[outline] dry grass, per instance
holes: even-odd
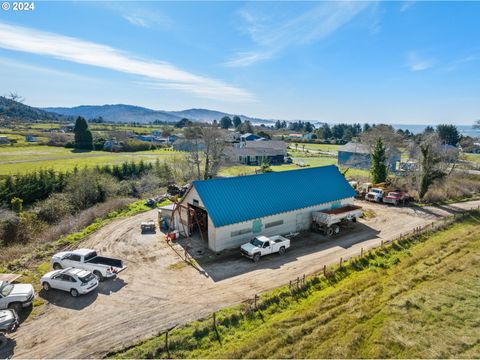
[[[480,176],[462,173],[454,173],[448,177],[440,180],[433,184],[424,197],[424,201],[434,203],[456,200],[460,200],[480,195]]]
[[[32,237],[29,242],[2,247],[0,253],[0,267],[4,267],[7,263],[22,258],[24,255],[32,253],[34,250],[43,245],[51,243],[68,234],[79,231],[91,224],[98,218],[102,218],[114,210],[123,208],[128,204],[132,202],[132,199],[126,198],[117,198],[96,205],[64,219],[57,224],[48,227],[41,232]]]

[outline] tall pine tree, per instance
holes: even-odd
[[[74,129],[75,147],[76,149],[89,150],[93,150],[93,137],[91,131],[89,130],[87,121],[82,117],[77,117]]]
[[[378,138],[372,151],[371,156],[372,163],[371,172],[372,182],[375,184],[384,182],[387,178],[387,167],[386,160],[387,162],[386,152],[386,148],[381,139],[382,138]]]

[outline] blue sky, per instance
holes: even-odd
[[[73,106],[83,104],[125,103],[158,109],[175,110],[197,107],[214,109],[264,118],[301,119],[335,122],[370,122],[436,124],[441,123],[470,124],[480,116],[480,2],[281,2],[37,2],[33,12],[0,11],[0,93],[17,92],[26,98],[26,103],[35,106]]]

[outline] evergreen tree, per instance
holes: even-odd
[[[225,116],[221,118],[220,123],[220,127],[224,129],[226,129],[230,128],[233,124],[232,120],[229,116]]]
[[[459,143],[461,136],[456,126],[452,125],[451,125],[442,124],[437,126],[437,132],[439,137],[442,141],[445,144],[455,146]]]
[[[91,131],[89,130],[87,121],[81,117],[77,117],[74,129],[75,147],[76,149],[89,150],[93,150],[93,137]]]
[[[236,128],[240,127],[239,126],[242,122],[240,117],[238,116],[233,116],[233,126]]]
[[[372,166],[371,171],[372,183],[382,183],[387,179],[386,148],[382,142],[381,138],[378,138],[374,146],[373,150],[371,154]]]

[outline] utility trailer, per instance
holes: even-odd
[[[154,221],[152,219],[151,221],[143,222],[141,224],[141,231],[142,233],[149,232],[155,232],[156,230],[156,226]]]
[[[331,236],[340,233],[340,224],[345,223],[349,221],[356,222],[358,218],[362,216],[362,209],[360,206],[352,205],[347,205],[342,207],[334,209],[322,211],[312,212],[312,225],[315,231],[323,232],[326,236]]]

